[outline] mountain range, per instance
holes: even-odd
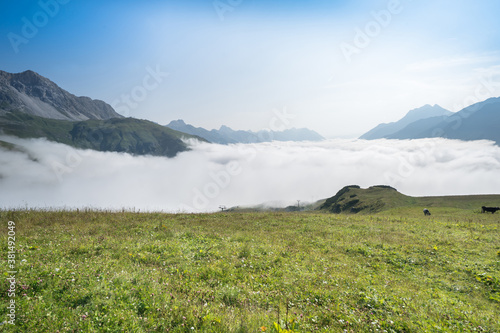
[[[124,117],[116,112],[110,105],[100,100],[94,100],[88,97],[78,97],[61,88],[57,84],[33,71],[28,70],[21,73],[10,73],[0,70],[0,133],[25,138],[37,138],[42,137],[79,148],[128,153],[139,155],[151,155],[173,157],[178,153],[189,149],[184,139],[194,139],[222,144],[263,142],[275,140],[282,141],[315,141],[324,139],[320,134],[304,128],[279,131],[236,131],[226,126],[210,131],[185,124],[182,120],[173,121],[166,127],[150,121]]]
[[[394,134],[404,129],[409,125],[415,122],[420,120],[438,117],[445,117],[449,116],[453,113],[443,108],[438,105],[430,106],[432,105],[425,105],[425,106],[409,111],[403,118],[396,122],[386,123],[380,124],[371,130],[361,136],[360,139],[373,140],[371,139],[389,138],[387,137]]]
[[[0,133],[25,138],[35,138],[44,137],[50,140],[80,148],[103,151],[124,152],[137,155],[149,155],[173,157],[178,153],[189,149],[183,138],[193,138],[204,141],[204,139],[184,133],[173,130],[150,121],[124,117],[119,114],[107,103],[87,97],[78,97],[64,90],[48,79],[32,71],[27,71],[15,74],[0,71]]]
[[[396,122],[385,124],[380,124],[360,137],[360,139],[370,140],[383,138],[390,139],[415,139],[439,137],[451,139],[468,140],[491,140],[500,146],[500,97],[496,98],[490,98],[482,102],[476,103],[457,112],[453,113],[436,105],[432,106],[426,105],[420,108],[409,111],[403,118]]]
[[[251,131],[235,130],[223,125],[217,130],[208,130],[187,124],[182,120],[171,121],[166,127],[147,120],[126,118],[119,114],[107,103],[87,97],[78,97],[66,91],[50,80],[30,70],[21,73],[8,73],[0,70],[0,133],[26,138],[45,138],[77,147],[105,151],[124,152],[140,155],[174,156],[178,153],[189,149],[184,139],[194,139],[222,144],[267,142],[272,140],[283,141],[317,141],[325,139],[314,131],[304,128],[279,131]],[[400,120],[392,123],[381,124],[364,134],[359,138],[370,140],[383,138],[390,139],[413,139],[437,137],[465,140],[491,140],[500,146],[500,97],[488,99],[465,108],[459,112],[453,113],[437,105],[427,105],[410,111]]]
[[[199,127],[195,127],[189,124],[187,124],[182,120],[171,121],[167,126],[172,129],[201,137],[212,143],[224,144],[241,143],[254,143],[276,141],[320,141],[325,139],[321,135],[314,131],[305,128],[295,129],[297,128],[288,129],[281,131],[270,131],[262,130],[257,132],[240,130],[234,130],[226,126],[221,126],[219,130],[213,129],[209,131],[209,130]]]

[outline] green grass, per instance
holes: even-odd
[[[258,332],[265,328],[267,332],[375,332],[500,332],[500,225],[498,216],[453,208],[435,208],[431,217],[424,217],[419,208],[394,208],[380,215],[358,215],[297,213],[262,213],[170,214],[150,213],[81,211],[77,212],[17,211],[0,211],[1,254],[7,258],[7,221],[14,221],[16,225],[17,270],[16,283],[16,326],[4,325],[0,329],[7,332]],[[8,281],[0,279],[0,321],[6,321]],[[5,259],[1,267],[3,275],[9,270]]]

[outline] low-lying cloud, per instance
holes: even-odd
[[[41,139],[21,139],[1,136],[0,139],[24,147],[22,152],[0,148],[0,208],[81,208],[153,210],[172,212],[194,212],[218,210],[221,205],[228,207],[272,203],[281,205],[296,204],[297,200],[311,202],[332,196],[343,186],[355,184],[365,187],[382,184],[391,185],[404,194],[418,196],[431,195],[483,194],[500,193],[500,148],[489,141],[466,142],[441,139],[428,139],[404,141],[390,140],[331,140],[320,142],[277,142],[254,144],[221,145],[192,142],[192,150],[171,158],[154,157],[80,150]]]

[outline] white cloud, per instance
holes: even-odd
[[[494,193],[500,188],[500,148],[489,141],[465,142],[441,139],[429,139],[405,141],[378,140],[374,141],[352,140],[333,140],[301,143],[279,142],[245,145],[220,145],[200,143],[194,145],[192,150],[171,159],[165,158],[79,150],[40,139],[26,140],[2,136],[0,139],[23,146],[29,154],[4,150],[0,150],[0,202],[2,207],[22,207],[47,208],[66,207],[70,208],[83,207],[114,209],[121,208],[175,212],[180,211],[214,211],[221,205],[230,206],[276,202],[293,205],[297,200],[310,202],[332,196],[345,185],[357,184],[363,187],[380,184],[390,185],[407,195],[440,195]]]
[[[499,57],[498,51],[493,53],[483,54],[472,54],[461,56],[451,56],[425,60],[420,62],[411,63],[406,66],[406,71],[422,72],[423,71],[432,71],[454,67],[473,66],[480,66],[486,64],[493,64],[498,63]]]

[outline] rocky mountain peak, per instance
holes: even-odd
[[[118,118],[122,117],[108,104],[99,100],[93,100],[87,97],[78,97],[66,91],[50,80],[31,70],[29,70],[19,73],[11,73],[0,71],[0,112],[4,113],[10,111],[14,110],[46,118],[70,120],[103,119]]]

